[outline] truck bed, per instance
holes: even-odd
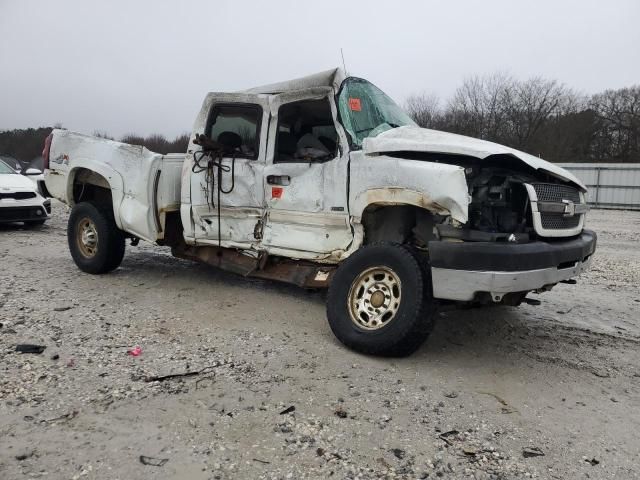
[[[45,172],[45,183],[50,194],[64,203],[71,206],[86,199],[86,192],[95,187],[110,190],[114,217],[118,227],[133,236],[155,243],[164,238],[164,227],[167,213],[180,210],[180,180],[185,154],[159,154],[142,147],[59,129],[55,129],[52,134],[48,168]]]

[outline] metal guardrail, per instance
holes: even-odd
[[[588,188],[590,193],[588,203],[594,207],[599,208],[624,209],[640,209],[640,164],[633,164],[626,166],[595,164],[587,164],[580,166],[559,164],[564,168],[579,177]],[[603,183],[602,178],[608,172],[619,172],[621,175],[609,175],[610,179],[607,183]],[[593,181],[593,174],[595,174],[595,181]],[[613,179],[621,181],[619,183]]]

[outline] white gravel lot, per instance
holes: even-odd
[[[38,478],[65,479],[397,478],[592,478],[640,479],[640,212],[591,211],[588,224],[600,235],[593,267],[576,285],[562,285],[538,297],[542,305],[448,312],[442,315],[430,339],[414,356],[402,359],[368,358],[345,349],[332,335],[325,319],[324,294],[265,281],[249,280],[170,257],[166,248],[148,246],[129,247],[121,268],[106,276],[84,275],[73,264],[66,245],[66,213],[62,204],[54,203],[54,218],[41,230],[0,225],[0,479]],[[15,344],[34,343],[47,346],[42,354],[16,354]],[[139,344],[142,355],[129,357],[127,350]],[[187,373],[191,375],[152,381],[153,377]],[[156,465],[143,465],[141,456],[150,457]]]

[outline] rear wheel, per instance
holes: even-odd
[[[83,271],[94,274],[98,274],[110,272],[119,266],[124,256],[125,248],[125,237],[123,232],[118,228],[109,212],[99,209],[96,205],[86,202],[75,204],[72,210],[68,222],[67,233],[69,249],[76,265]]]
[[[404,356],[412,353],[421,345],[431,332],[435,309],[429,271],[417,253],[404,246],[395,244],[376,244],[361,248],[341,264],[332,280],[327,299],[327,314],[331,329],[339,340],[349,347],[362,353],[391,356]]]

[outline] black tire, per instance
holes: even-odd
[[[430,272],[426,261],[408,247],[396,244],[375,244],[363,247],[346,259],[338,268],[332,280],[327,297],[327,315],[331,329],[338,339],[348,347],[361,353],[385,356],[405,356],[414,352],[428,337],[433,327],[436,305],[433,299]],[[369,329],[359,324],[360,318],[353,319],[351,311],[357,316],[366,315],[365,311],[358,315],[349,304],[362,290],[358,289],[359,282],[368,281],[367,272],[380,267],[391,271],[399,281],[399,305],[395,313],[387,322]],[[363,300],[369,304],[373,304],[373,295],[371,301]],[[390,296],[392,303],[394,294]]]
[[[92,203],[82,202],[74,206],[69,217],[67,235],[70,252],[75,263],[82,271],[93,274],[101,274],[109,272],[117,268],[122,261],[125,251],[125,237],[123,232],[119,230],[110,212],[100,209]],[[82,230],[85,225],[92,231],[94,240],[89,245],[82,241]]]

